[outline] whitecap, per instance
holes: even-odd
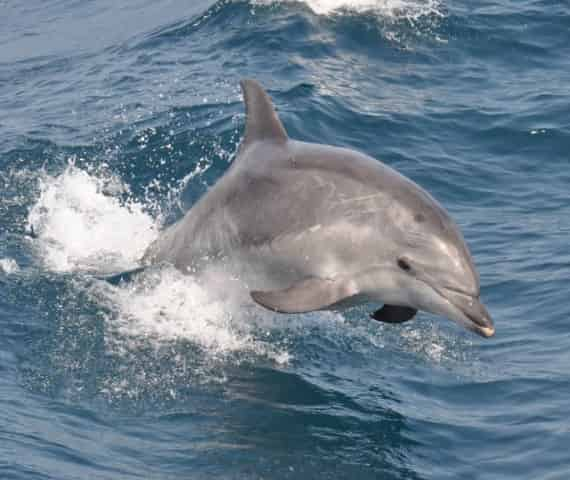
[[[279,3],[305,3],[315,13],[321,15],[327,15],[344,11],[360,13],[373,13],[383,17],[398,18],[405,18],[411,20],[415,20],[421,17],[429,15],[443,16],[441,0],[301,0],[252,0],[253,4],[263,5]]]

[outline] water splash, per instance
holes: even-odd
[[[279,364],[288,362],[289,354],[284,350],[264,340],[265,330],[260,329],[256,321],[260,314],[253,312],[244,301],[243,286],[238,281],[225,278],[212,279],[212,275],[192,276],[183,274],[172,267],[160,267],[147,270],[129,283],[115,287],[107,284],[99,285],[98,293],[103,302],[107,303],[112,313],[109,317],[109,329],[114,333],[110,338],[126,340],[126,344],[136,347],[141,339],[159,344],[167,344],[173,342],[188,342],[200,348],[211,358],[223,358],[238,352],[267,357]],[[224,295],[220,296],[219,283],[223,284]]]
[[[276,341],[269,331],[280,324],[267,317],[259,323],[260,313],[240,304],[238,297],[240,286],[224,280],[226,294],[222,299],[207,280],[183,274],[172,267],[162,266],[144,271],[130,282],[115,286],[99,281],[91,287],[90,296],[104,311],[104,355],[112,361],[112,373],[101,379],[99,393],[112,402],[126,400],[143,400],[174,401],[184,396],[187,386],[198,383],[226,383],[228,370],[245,361],[268,362],[277,367],[288,364],[292,357],[285,342]],[[262,312],[260,316],[271,317],[271,313]]]
[[[30,211],[28,218],[28,228],[37,238],[44,262],[54,271],[65,272],[80,270],[88,270],[101,272],[126,270],[134,267],[146,248],[157,235],[159,222],[146,213],[144,205],[134,200],[123,201],[118,197],[129,189],[117,178],[109,174],[96,174],[80,168],[71,161],[64,172],[57,176],[44,175],[40,178],[39,199]]]

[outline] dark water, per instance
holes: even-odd
[[[399,0],[278,2],[141,0],[112,1],[33,1],[0,3],[0,477],[8,479],[244,478],[521,479],[570,479],[570,310],[568,285],[570,281],[570,8],[566,2],[493,0],[484,2]],[[231,300],[213,302],[205,285],[168,269],[152,272],[140,281],[115,287],[97,279],[96,274],[132,268],[161,225],[174,221],[227,169],[243,131],[244,116],[238,84],[242,77],[255,77],[268,87],[292,138],[357,148],[390,164],[428,189],[448,209],[461,226],[479,266],[485,300],[495,319],[497,334],[492,340],[481,340],[444,319],[423,314],[403,327],[370,323],[367,310],[291,317],[236,309]]]

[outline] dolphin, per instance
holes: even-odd
[[[480,279],[469,250],[459,228],[440,204],[422,188],[390,167],[362,153],[345,148],[290,140],[268,95],[256,80],[241,80],[246,112],[245,136],[229,169],[205,195],[178,222],[167,228],[147,250],[142,263],[168,262],[183,272],[197,272],[213,261],[225,265],[243,280],[253,301],[269,310],[291,314],[322,310],[339,310],[358,304],[375,302],[384,305],[370,316],[381,322],[400,323],[410,320],[420,310],[446,317],[486,338],[494,335],[493,321],[480,299]]]

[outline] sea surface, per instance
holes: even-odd
[[[565,0],[307,0],[303,1],[123,0],[2,0],[0,10],[0,479],[467,479],[568,480],[570,476],[570,7]],[[163,266],[116,285],[102,280],[105,275],[133,268],[161,228],[176,221],[229,168],[244,130],[245,113],[238,84],[241,78],[256,78],[268,89],[291,138],[359,149],[399,170],[431,192],[459,223],[480,271],[483,298],[496,322],[496,337],[483,340],[446,319],[422,313],[402,326],[372,322],[365,307],[344,312],[288,316],[236,305],[211,294],[227,285],[210,285]]]

